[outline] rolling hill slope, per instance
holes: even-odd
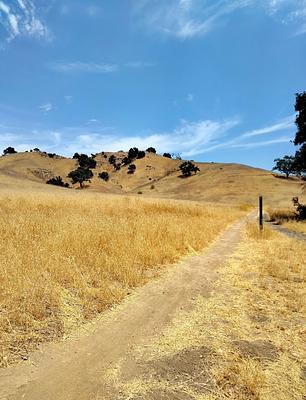
[[[134,162],[137,171],[133,174],[127,174],[127,166],[121,167],[120,171],[115,171],[113,166],[107,161],[110,155],[114,154],[119,164],[126,155],[125,151],[117,153],[101,153],[96,156],[97,166],[93,171],[94,177],[84,190],[115,194],[131,194],[149,197],[172,198],[176,199],[235,204],[241,204],[245,203],[256,204],[258,195],[262,194],[266,198],[266,203],[276,205],[291,205],[291,197],[296,196],[303,198],[301,180],[295,178],[285,179],[275,176],[268,171],[238,164],[204,163],[196,163],[201,170],[197,175],[182,179],[178,170],[181,161],[167,158],[151,153],[146,153],[145,157]],[[55,190],[59,189],[44,183],[53,176],[61,176],[65,182],[69,182],[67,176],[70,171],[76,168],[78,164],[76,160],[62,157],[49,158],[45,153],[30,153],[26,152],[0,157],[0,177],[1,187],[12,188],[25,188],[30,186],[48,190]],[[105,182],[98,177],[98,172],[107,171],[110,177],[109,181]]]

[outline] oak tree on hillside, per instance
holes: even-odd
[[[89,156],[85,154],[81,154],[75,153],[73,157],[75,159],[77,159],[80,167],[90,169],[95,169],[96,167],[97,162],[95,161],[93,156],[89,157]]]
[[[68,175],[68,176],[72,181],[75,185],[75,183],[79,183],[81,189],[82,188],[84,187],[84,182],[86,181],[90,181],[90,180],[93,176],[93,175],[92,171],[88,168],[79,167],[75,170],[71,171]]]
[[[129,152],[128,153],[128,158],[132,160],[137,158],[138,156],[139,151],[137,147],[133,147],[135,148],[130,148]]]
[[[152,147],[150,147],[146,149],[146,152],[152,153],[156,154],[156,149]]]
[[[3,150],[3,155],[14,154],[18,152],[14,149],[15,148],[9,146],[8,148],[7,146],[7,148]]]
[[[165,153],[164,152],[163,157],[170,158],[171,160],[172,156],[170,153]]]
[[[180,163],[179,169],[181,170],[183,178],[184,177],[189,177],[193,174],[197,174],[196,173],[201,170],[192,162],[190,161],[186,161],[181,164]]]
[[[287,179],[288,179],[289,175],[294,174],[296,171],[296,160],[294,156],[289,156],[287,155],[282,158],[278,158],[273,161],[276,163],[276,164],[273,169],[273,170],[277,170],[285,174]]]

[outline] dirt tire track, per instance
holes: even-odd
[[[119,306],[108,312],[105,320],[98,322],[94,333],[64,342],[44,345],[40,351],[33,354],[27,363],[0,371],[0,400],[86,400],[97,399],[98,393],[103,393],[104,384],[103,379],[106,370],[119,362],[138,345],[149,345],[156,336],[161,334],[179,310],[188,310],[192,301],[197,295],[208,296],[213,288],[213,282],[217,279],[218,270],[233,253],[240,240],[242,228],[249,217],[245,217],[234,224],[221,234],[207,250],[201,255],[192,257],[172,268],[160,277],[139,289]]]

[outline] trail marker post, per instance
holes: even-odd
[[[263,229],[263,198],[261,195],[259,198],[259,227],[262,232]]]

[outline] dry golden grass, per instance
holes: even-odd
[[[237,209],[213,208],[194,203],[185,203],[173,201],[142,200],[130,197],[109,197],[82,192],[63,190],[52,191],[46,187],[46,192],[40,191],[0,192],[0,229],[1,233],[0,252],[1,273],[0,278],[0,364],[5,365],[23,356],[40,342],[61,336],[76,325],[95,316],[110,305],[121,300],[131,289],[144,283],[159,272],[162,265],[176,262],[179,258],[193,251],[201,250],[211,242],[219,232],[242,213]]]
[[[292,209],[286,208],[288,209],[270,210],[269,211],[269,216],[272,221],[276,221],[277,222],[283,226],[293,231],[299,232],[306,233],[306,221],[299,221],[296,219],[296,215],[294,211]]]
[[[303,325],[305,318],[305,288],[304,284],[306,261],[305,242],[287,238],[267,229],[263,235],[258,234],[258,227],[252,224],[247,227],[245,240],[227,266],[222,270],[215,291],[210,298],[200,297],[196,302],[194,311],[178,315],[177,320],[163,335],[146,356],[147,360],[163,363],[189,351],[197,349],[201,363],[201,351],[205,350],[205,365],[201,374],[208,379],[204,385],[192,378],[192,368],[189,375],[183,376],[181,386],[176,382],[166,382],[172,391],[178,388],[189,394],[188,399],[203,400],[219,400],[223,399],[242,400],[301,400],[305,398],[305,331]],[[143,388],[147,386],[147,377],[143,376]],[[155,382],[157,388],[162,384],[160,380]],[[154,382],[150,381],[150,388],[154,387]],[[143,390],[139,382],[139,394]]]
[[[287,228],[294,231],[299,232],[306,233],[306,221],[289,221],[282,224],[282,225]]]

